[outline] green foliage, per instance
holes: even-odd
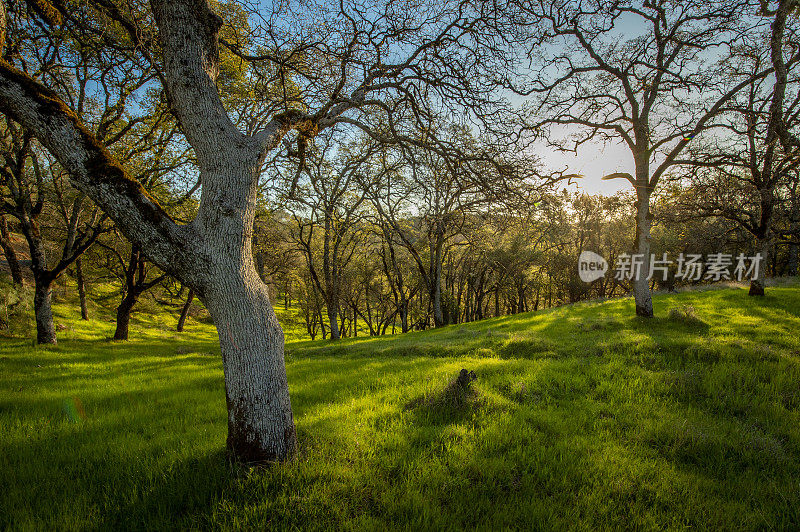
[[[800,287],[775,287],[763,298],[750,298],[742,288],[655,296],[656,319],[634,318],[632,300],[588,303],[393,337],[287,343],[288,373],[301,450],[293,462],[249,471],[228,465],[225,457],[226,409],[219,352],[213,327],[191,319],[184,334],[173,333],[175,314],[140,315],[128,343],[106,342],[113,324],[103,321],[81,322],[74,307],[56,305],[57,322],[66,325],[57,347],[32,347],[30,341],[4,340],[0,351],[0,528],[216,528],[521,529],[610,528],[793,529],[800,526],[800,346]],[[449,384],[463,367],[477,372],[468,390],[454,391]],[[688,314],[706,324],[698,328]]]

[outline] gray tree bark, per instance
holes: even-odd
[[[638,276],[633,279],[632,283],[637,317],[653,317],[652,296],[648,279],[651,248],[651,231],[652,217],[649,209],[650,195],[649,190],[638,187],[636,205],[636,230],[635,253],[642,256],[642,266]],[[645,176],[643,182],[647,182],[650,173],[645,168],[642,172]]]
[[[57,340],[55,330],[52,311],[52,280],[46,277],[35,275],[34,300],[34,309],[36,325],[37,343],[42,344],[56,344]]]

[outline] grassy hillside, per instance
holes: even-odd
[[[221,367],[212,326],[194,321],[183,335],[171,332],[173,316],[141,316],[127,344],[106,342],[111,322],[80,323],[73,308],[57,307],[64,338],[57,347],[36,347],[28,340],[0,340],[0,528],[282,528],[459,529],[464,527],[541,529],[638,528],[785,529],[800,525],[800,288],[775,288],[763,299],[749,298],[741,288],[655,297],[657,319],[634,319],[632,300],[585,304],[389,338],[287,343],[287,366],[301,449],[294,462],[249,471],[227,465],[224,453],[226,422]],[[453,394],[447,383],[463,368],[474,370],[478,377],[468,393]]]
[[[53,310],[58,339],[74,340],[107,339],[114,335],[117,308],[121,297],[119,284],[110,282],[87,284],[87,303],[90,322],[80,320],[77,289],[72,281],[63,276],[58,281],[53,291]],[[25,339],[33,341],[36,335],[33,314],[33,281],[21,289],[14,287],[7,278],[0,277],[0,338]],[[176,327],[184,299],[172,300],[172,305],[164,305],[165,295],[160,293],[162,300],[157,300],[153,290],[144,293],[136,304],[131,319],[131,337],[170,338]],[[309,338],[299,309],[292,307],[285,309],[281,304],[274,308],[283,328],[286,341],[290,342]],[[186,324],[195,324],[191,335],[217,336],[208,312],[200,301],[194,298]]]

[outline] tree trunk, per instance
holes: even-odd
[[[771,242],[769,238],[759,238],[757,247],[761,255],[760,265],[757,277],[751,278],[750,288],[748,294],[751,296],[765,296],[765,285],[767,262],[770,257],[769,251],[770,253]]]
[[[653,317],[652,297],[648,280],[651,246],[650,230],[652,217],[649,208],[650,193],[641,187],[637,190],[636,213],[636,231],[635,254],[642,256],[642,266],[638,276],[634,277],[632,281],[637,316],[646,317]]]
[[[256,271],[252,250],[252,237],[258,181],[263,157],[249,159],[247,152],[233,150],[227,153],[220,151],[218,163],[204,175],[200,209],[193,224],[202,228],[204,256],[209,259],[200,286],[194,286],[197,295],[209,311],[217,329],[221,348],[228,414],[227,451],[238,460],[250,463],[286,460],[294,454],[297,442],[291,407],[284,357],[284,336],[270,301],[268,290]]]
[[[138,295],[133,291],[129,290],[121,302],[117,309],[116,328],[113,340],[128,340],[129,336],[129,323],[133,308],[138,299]]]
[[[284,340],[283,333],[269,300],[267,290],[251,263],[250,268],[238,268],[239,264],[219,265],[221,270],[210,277],[210,285],[205,291],[203,299],[217,327],[222,354],[228,412],[228,428],[227,449],[237,458],[246,462],[260,462],[286,459],[294,453],[297,443],[290,401],[284,358]]]
[[[432,295],[431,293],[434,322],[435,327],[440,327],[445,325],[444,315],[442,309],[442,305],[441,296],[442,294],[440,280],[437,276],[433,280]]]
[[[34,310],[35,314],[37,334],[37,343],[42,344],[57,344],[51,304],[52,294],[52,280],[41,276],[35,276]]]
[[[2,248],[9,267],[13,283],[17,285],[22,285],[24,281],[21,268],[18,260],[10,237],[10,233],[8,229],[8,224],[5,216],[0,216],[0,245]]]
[[[446,324],[445,318],[442,307],[441,265],[437,255],[436,261],[433,267],[433,274],[431,277],[431,302],[435,327],[440,327]]]
[[[401,319],[401,329],[402,333],[407,333],[409,330],[409,324],[408,320],[409,310],[409,300],[403,294],[401,301],[400,313]]]
[[[187,299],[182,309],[177,326],[176,328],[177,332],[183,332],[186,319],[194,297],[194,290],[190,289],[188,293]]]
[[[336,340],[340,339],[340,330],[338,322],[339,315],[338,302],[329,301],[326,305],[328,318],[330,327],[330,340]]]
[[[77,281],[80,305],[81,315],[81,320],[89,320],[86,296],[85,284],[85,280],[83,275],[81,258],[77,258],[75,262],[76,281]]]
[[[790,243],[788,253],[788,266],[787,275],[792,276],[796,276],[798,272],[798,255],[799,247],[797,243]]]

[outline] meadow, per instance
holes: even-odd
[[[184,333],[174,333],[175,313],[155,307],[136,314],[129,343],[109,342],[114,323],[96,307],[91,321],[82,323],[73,302],[57,303],[58,346],[38,346],[25,337],[0,339],[0,527],[4,529],[440,529],[735,529],[740,530],[797,529],[800,525],[800,287],[772,287],[765,298],[749,298],[743,288],[731,288],[655,296],[655,319],[634,318],[632,299],[593,302],[390,337],[304,342],[290,326],[285,354],[300,448],[294,461],[252,469],[229,462],[225,454],[226,408],[220,357],[213,324],[191,319]],[[465,394],[454,397],[450,383],[463,367],[478,375]]]

